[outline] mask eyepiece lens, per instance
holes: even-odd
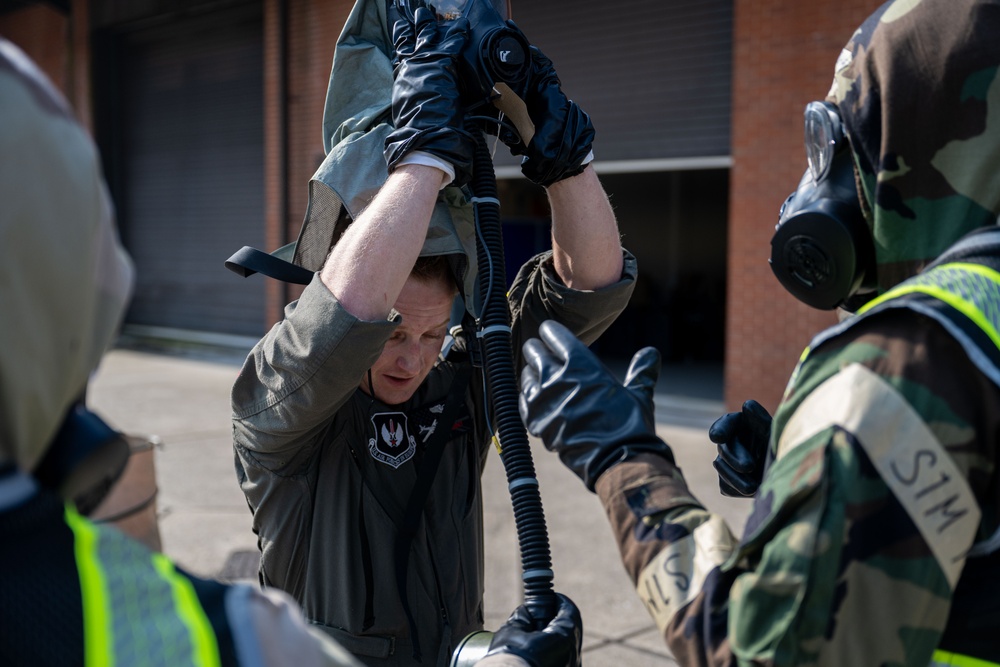
[[[841,123],[836,107],[826,102],[811,102],[806,107],[804,114],[804,140],[810,173],[815,182],[820,183],[827,175],[838,145],[844,138]]]

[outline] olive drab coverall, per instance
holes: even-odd
[[[413,397],[404,404],[388,406],[360,391],[360,382],[396,326],[393,321],[363,322],[347,313],[317,277],[249,356],[233,388],[234,442],[238,480],[254,512],[254,525],[261,547],[261,577],[264,584],[290,592],[302,605],[307,617],[368,665],[414,665],[415,630],[424,664],[447,665],[454,647],[468,633],[481,629],[484,582],[481,474],[492,441],[482,368],[473,368],[463,335],[437,364]],[[535,257],[523,266],[508,293],[515,350],[547,318],[560,319],[587,341],[594,341],[624,308],[634,285],[637,264],[626,250],[622,280],[603,289],[584,292],[563,286],[552,265],[550,252]],[[398,590],[396,544],[427,442],[441,428],[449,434],[406,558],[406,590]],[[461,397],[461,408],[448,423],[441,423],[450,393]],[[452,387],[461,373],[467,376],[462,389]]]

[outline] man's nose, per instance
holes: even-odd
[[[401,369],[410,372],[414,372],[419,369],[420,363],[420,345],[416,342],[405,344],[399,351],[397,359],[397,363]]]

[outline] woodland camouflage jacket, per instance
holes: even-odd
[[[1000,587],[994,574],[1000,498],[995,465],[1000,429],[1000,351],[966,315],[922,288],[969,278],[966,267],[978,267],[994,282],[985,302],[989,330],[1000,341],[1000,251],[989,268],[961,261],[921,275],[869,311],[818,337],[798,368],[774,423],[769,466],[741,540],[736,540],[721,518],[708,512],[690,493],[679,470],[659,456],[640,457],[614,467],[600,478],[596,488],[607,510],[628,572],[676,658],[684,665],[926,665],[936,648],[1000,663],[1000,645],[993,636],[1000,620]],[[978,363],[971,360],[970,348],[984,342]]]
[[[615,466],[600,478],[596,487],[608,512],[626,567],[679,663],[686,665],[928,665],[937,648],[1000,664],[1000,591],[995,576],[1000,494],[995,461],[1000,440],[1000,253],[981,251],[957,252],[946,265],[917,273],[971,230],[996,225],[1000,200],[1000,3],[983,1],[902,0],[884,5],[856,33],[842,53],[828,100],[838,105],[851,142],[867,219],[875,238],[881,298],[861,314],[815,339],[789,383],[774,421],[767,469],[741,540],[691,495],[679,470],[660,457],[645,455]]]

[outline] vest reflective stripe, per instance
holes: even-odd
[[[174,600],[178,615],[188,628],[192,641],[194,662],[205,667],[217,667],[220,663],[218,648],[214,632],[202,608],[190,580],[178,574],[172,562],[163,553],[154,553],[152,557],[154,566],[164,580],[171,584]]]
[[[177,572],[172,563],[163,554],[152,554],[112,529],[101,529],[83,518],[68,505],[64,514],[66,523],[74,535],[74,552],[80,580],[84,614],[84,654],[87,667],[103,666],[112,667],[116,664],[180,665],[187,664],[203,667],[219,667],[220,659],[216,636],[191,583]]]
[[[937,650],[933,655],[928,667],[998,667],[998,663],[986,661],[958,654]]]
[[[940,301],[964,316],[987,336],[996,348],[1000,349],[1000,287],[1000,272],[979,264],[964,262],[955,262],[936,267],[904,282],[861,307],[854,316],[817,335],[803,351],[785,389],[783,400],[787,398],[796,383],[802,365],[816,347],[846,331],[867,315],[895,305],[892,301],[908,295],[924,294]],[[980,369],[1000,386],[1000,369],[991,366],[987,367],[980,365]],[[940,321],[949,318],[922,311],[926,315],[932,315]],[[951,333],[961,339],[966,337],[950,329]]]
[[[994,305],[1000,295],[1000,273],[982,265],[971,263],[950,263],[933,269],[901,284],[865,305],[858,311],[860,315],[891,299],[910,293],[923,293],[938,299],[965,315],[974,323],[1000,348],[1000,314]]]
[[[81,595],[83,606],[84,640],[84,662],[86,666],[105,664],[113,664],[109,647],[112,643],[112,627],[106,611],[103,592],[106,587],[103,576],[103,571],[96,559],[92,557],[98,539],[96,527],[83,519],[72,509],[67,506],[65,513],[65,521],[74,534],[74,550],[81,586]]]

